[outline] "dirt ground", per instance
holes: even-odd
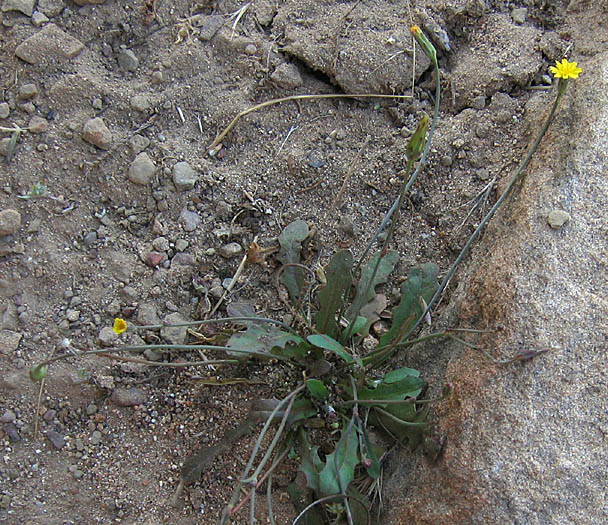
[[[244,368],[170,370],[98,358],[74,359],[51,366],[41,395],[37,437],[35,431],[39,387],[27,378],[30,365],[53,354],[94,348],[113,341],[107,330],[116,315],[142,325],[168,319],[200,319],[217,300],[254,237],[262,247],[274,246],[282,229],[294,219],[304,219],[317,231],[311,266],[325,264],[332,253],[347,246],[359,254],[397,195],[407,141],[421,115],[433,112],[433,81],[428,62],[419,50],[414,54],[408,26],[416,22],[434,37],[439,49],[443,92],[440,120],[427,167],[412,190],[393,244],[402,257],[386,292],[395,301],[398,285],[413,264],[434,260],[444,273],[528,145],[535,123],[525,112],[549,96],[548,66],[564,56],[577,57],[568,33],[558,31],[568,3],[563,0],[522,1],[444,0],[439,2],[283,0],[225,1],[156,0],[4,1],[0,20],[0,127],[31,126],[0,166],[0,227],[7,228],[0,240],[0,445],[0,523],[215,523],[230,496],[253,443],[247,436],[203,473],[201,481],[186,488],[177,508],[170,505],[183,460],[200,446],[215,444],[244,417],[252,399],[284,396],[292,384],[274,364],[251,363]],[[278,263],[269,257],[267,266],[250,266],[228,296],[226,304],[247,301],[259,314],[284,320],[288,315],[273,282]],[[287,102],[244,116],[212,157],[207,147],[236,114],[259,102],[295,94],[365,92],[411,95],[406,100],[352,99]],[[288,524],[295,514],[284,493],[296,470],[288,463],[275,479],[276,522]],[[246,377],[262,384],[219,386],[199,385],[195,376]],[[177,359],[165,353],[147,353],[147,359]],[[6,155],[10,133],[3,132],[0,150]],[[158,342],[158,332],[141,334],[145,342]],[[138,335],[122,335],[119,342],[139,343]],[[262,504],[256,518],[268,522]]]

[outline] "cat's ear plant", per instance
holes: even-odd
[[[549,117],[538,138],[506,190],[475,232],[442,282],[438,284],[438,267],[432,262],[413,268],[401,288],[401,300],[392,313],[392,324],[371,349],[367,349],[370,328],[386,307],[387,300],[375,289],[387,280],[398,260],[398,253],[389,249],[404,199],[424,165],[438,118],[440,95],[439,69],[434,48],[418,27],[414,26],[411,32],[434,65],[436,86],[434,118],[423,117],[406,147],[407,167],[399,196],[361,256],[356,261],[349,250],[338,251],[325,268],[325,286],[311,299],[308,271],[301,263],[300,250],[309,233],[305,221],[295,221],[286,227],[279,238],[281,248],[278,258],[283,264],[277,278],[287,289],[295,316],[297,329],[279,321],[260,317],[246,310],[239,316],[172,325],[181,326],[226,323],[240,327],[225,336],[224,344],[152,345],[130,346],[84,352],[77,355],[94,354],[156,366],[176,367],[217,364],[246,364],[247,359],[265,359],[298,370],[298,379],[282,399],[262,399],[253,403],[248,418],[228,433],[218,445],[202,449],[185,461],[175,499],[179,497],[183,487],[198,480],[203,470],[239,438],[264,421],[243,473],[239,476],[232,500],[223,513],[221,523],[228,523],[244,506],[249,505],[249,522],[254,524],[257,493],[265,484],[269,522],[274,523],[272,490],[273,474],[285,458],[296,460],[305,479],[305,486],[291,485],[288,491],[298,511],[294,523],[313,524],[346,522],[350,525],[370,524],[373,498],[379,491],[382,463],[388,451],[373,438],[371,427],[391,436],[396,443],[414,448],[422,441],[429,405],[450,395],[452,389],[446,386],[438,399],[424,399],[425,383],[417,370],[405,367],[387,370],[386,365],[397,352],[421,341],[447,336],[459,340],[451,330],[411,339],[421,321],[428,318],[431,308],[471,244],[521,175],[552,120],[569,78],[576,78],[580,72],[575,63],[557,63],[554,73],[560,78],[558,94]],[[148,348],[158,348],[171,352],[201,350],[224,353],[225,358],[185,362],[154,362],[130,356],[118,356],[117,352],[135,352]],[[51,362],[74,356],[63,354],[32,366],[30,374],[34,381],[44,380]],[[379,235],[388,225],[388,233],[379,250],[367,259]],[[113,330],[118,334],[128,329],[124,320],[117,319]],[[528,353],[509,360],[525,360],[537,355]],[[151,331],[167,325],[132,327]]]

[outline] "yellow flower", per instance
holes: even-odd
[[[118,335],[126,331],[127,329],[127,325],[126,321],[120,318],[115,318],[114,320],[113,331]]]
[[[550,70],[555,78],[561,78],[565,80],[569,78],[577,79],[582,70],[581,68],[577,67],[577,62],[570,62],[566,59],[562,59],[562,62],[556,61],[556,66],[550,66]]]

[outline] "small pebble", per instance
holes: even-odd
[[[570,216],[567,212],[562,210],[557,209],[550,212],[547,217],[547,221],[551,228],[556,229],[560,228],[570,220]]]
[[[200,217],[196,212],[190,211],[185,207],[180,214],[179,218],[183,225],[184,230],[190,232],[196,230],[197,227],[200,221]]]
[[[50,410],[46,410],[43,416],[43,419],[48,422],[52,421],[55,417],[57,413],[56,410],[52,409],[48,409]]]
[[[54,447],[59,450],[65,446],[65,440],[63,436],[57,432],[53,430],[49,430],[46,435],[49,440]]]
[[[29,83],[21,86],[18,93],[18,98],[22,100],[29,100],[34,98],[39,93],[38,88],[35,83]]]
[[[153,268],[155,268],[162,264],[167,258],[165,253],[156,252],[152,251],[147,253],[144,257],[145,264]]]
[[[196,264],[195,258],[191,254],[179,252],[175,254],[175,255],[171,260],[171,267],[178,266],[195,266]]]
[[[49,22],[49,18],[45,15],[39,11],[35,11],[32,15],[31,18],[32,24],[36,27],[40,27],[44,24],[48,22]]]
[[[13,442],[17,442],[21,440],[21,437],[18,429],[13,422],[6,424],[5,429],[6,433],[8,436],[10,441]]]
[[[75,322],[79,320],[81,311],[74,309],[68,309],[66,312],[66,319],[70,322]]]
[[[354,221],[350,217],[346,216],[341,216],[338,226],[338,230],[345,234],[345,235],[349,237],[354,238],[356,234]]]
[[[141,405],[144,404],[147,398],[147,394],[142,390],[135,387],[129,388],[131,389],[118,388],[113,392],[110,398],[111,402],[118,406],[124,407]]]
[[[5,410],[1,417],[0,418],[0,423],[11,423],[15,421],[16,420],[16,416],[14,412],[10,410]]]
[[[13,11],[17,11],[29,17],[32,16],[33,12],[36,2],[36,0],[4,0],[2,7],[2,12]]]
[[[33,116],[29,121],[28,128],[31,133],[38,134],[46,132],[48,128],[48,121],[41,117],[37,116]]]
[[[292,89],[299,87],[303,85],[303,81],[299,70],[295,64],[281,63],[275,70],[270,77],[273,82],[281,88]]]
[[[192,189],[195,185],[198,179],[198,175],[197,173],[188,162],[183,161],[175,164],[173,168],[173,181],[176,187],[180,191],[186,191]]]
[[[163,353],[161,350],[153,349],[146,349],[143,354],[144,354],[145,359],[156,362],[162,360],[163,358]]]
[[[10,113],[10,107],[8,103],[4,102],[3,102],[1,103],[0,104],[0,119],[5,119],[9,117]]]
[[[187,334],[187,326],[166,326],[161,329],[161,336],[168,344],[184,344]],[[178,324],[190,321],[177,311],[173,313],[169,314],[163,318],[163,323],[168,324]]]
[[[92,403],[86,407],[86,411],[87,415],[94,415],[98,410],[98,406]]]
[[[72,474],[75,479],[80,479],[83,477],[84,473],[84,472],[78,469],[77,469],[73,471]]]
[[[235,257],[239,255],[243,252],[243,248],[238,242],[232,242],[227,244],[220,247],[219,252],[220,256],[225,257],[223,258],[229,259]]]
[[[200,40],[205,41],[211,40],[221,27],[224,23],[224,18],[220,15],[210,15],[210,16],[199,17],[199,32],[198,36]]]
[[[91,443],[94,445],[98,445],[101,441],[102,437],[102,433],[101,432],[96,430],[96,431],[93,432],[91,438]]]
[[[84,444],[82,439],[80,438],[76,438],[75,441],[75,446],[77,451],[82,452],[84,449]]]
[[[129,145],[132,152],[137,155],[144,150],[150,145],[150,139],[141,135],[135,134],[129,141]]]
[[[175,243],[175,250],[178,252],[182,252],[188,248],[189,244],[190,243],[186,240],[182,239],[178,239]]]
[[[511,11],[511,16],[513,20],[516,24],[523,24],[527,18],[528,10],[527,8],[516,8]]]
[[[10,208],[0,211],[0,237],[8,235],[14,235],[19,229],[21,225],[21,214],[17,210]]]
[[[118,336],[114,331],[112,327],[106,326],[101,329],[98,335],[99,340],[101,345],[106,347],[113,346],[117,340]]]
[[[150,107],[150,101],[148,97],[144,95],[136,95],[131,98],[130,103],[132,108],[139,112],[143,112],[147,111]]]
[[[128,49],[124,49],[119,52],[117,59],[119,66],[123,69],[127,71],[135,71],[139,64],[139,60],[133,51]]]
[[[98,235],[96,231],[92,231],[84,235],[83,240],[84,244],[88,247],[91,247],[97,241],[98,237]]]
[[[151,83],[154,84],[161,84],[163,81],[163,75],[162,71],[154,71],[151,76]]]
[[[93,109],[97,110],[99,111],[103,109],[103,101],[101,100],[102,99],[97,97],[93,99],[92,104]]]
[[[167,251],[169,248],[169,242],[167,238],[163,237],[157,237],[152,241],[152,245],[154,249],[160,252]]]
[[[83,128],[82,137],[83,140],[103,150],[107,150],[110,149],[113,139],[112,134],[100,117],[90,119],[86,122]]]
[[[149,157],[147,153],[143,152],[137,155],[129,167],[128,178],[131,182],[142,185],[147,185],[155,174],[156,168],[154,161]]]

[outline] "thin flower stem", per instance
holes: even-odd
[[[148,344],[144,345],[135,345],[120,347],[94,350],[86,351],[75,354],[64,354],[50,358],[38,364],[37,366],[44,366],[60,360],[88,355],[105,354],[112,354],[125,351],[130,352],[151,349],[163,349],[168,351],[177,350],[201,350],[220,351],[246,355],[255,355],[285,361],[290,361],[286,357],[253,350],[245,350],[227,347],[211,345],[187,345],[165,344]]]
[[[262,108],[289,101],[346,98],[388,98],[397,99],[411,98],[411,95],[397,95],[375,94],[322,94],[318,95],[300,95],[284,97],[267,101],[249,108],[239,113],[221,133],[216,138],[213,142],[207,149],[209,155],[213,156],[216,152],[215,148],[220,144],[225,137],[238,122],[243,117],[250,113]]]
[[[292,327],[280,321],[268,318],[258,317],[247,317],[232,317],[213,319],[209,319],[200,321],[180,323],[170,324],[144,325],[137,326],[137,325],[130,326],[127,331],[145,330],[160,329],[168,327],[175,327],[192,326],[216,323],[233,322],[258,322],[278,325],[295,334],[298,334]]]
[[[416,180],[419,174],[426,165],[426,158],[428,154],[437,123],[439,114],[441,91],[440,82],[440,74],[438,65],[435,61],[435,74],[436,78],[435,93],[435,103],[433,117],[430,128],[428,133],[425,147],[419,162],[415,170],[410,177],[405,187],[405,194],[408,192]],[[357,272],[380,234],[385,228],[398,206],[399,199],[397,198],[388,212],[383,219],[380,225],[361,256],[358,260],[354,268],[353,273]]]
[[[234,492],[230,502],[224,511],[221,521],[221,525],[224,525],[229,517],[233,515],[235,511],[235,506],[238,500],[240,489],[243,483],[242,480],[246,478],[252,467],[262,442],[275,416],[283,405],[293,401],[298,393],[302,391],[306,385],[303,383],[281,400],[273,410],[266,421],[266,422],[260,433],[252,451],[247,464]],[[288,416],[289,412],[287,409],[284,418]]]
[[[433,117],[423,152],[417,166],[407,181],[402,184],[401,190],[399,196],[385,217],[363,253],[353,268],[353,273],[358,272],[363,261],[366,257],[374,243],[389,221],[391,221],[388,234],[377,262],[372,273],[372,277],[367,285],[368,291],[376,274],[382,258],[386,253],[397,223],[399,215],[405,196],[413,185],[426,163],[426,159],[435,130],[439,113],[441,92],[439,67],[436,60],[434,61],[436,82],[435,91],[435,104]],[[363,304],[360,305],[353,305],[354,317],[349,323],[341,339],[344,341],[348,340],[352,332],[356,318]],[[406,173],[409,174],[413,166],[414,159],[408,159],[408,163],[406,169]]]
[[[510,181],[503,193],[494,205],[486,215],[470,237],[454,262],[427,306],[427,308],[415,324],[412,331],[416,329],[430,311],[441,295],[461,262],[467,254],[469,249],[486,225],[509,195],[513,187],[519,180],[522,176],[532,157],[553,120],[560,101],[564,93],[567,86],[567,80],[559,83],[558,88],[558,92],[549,115],[544,124],[538,136],[524,159]]]

